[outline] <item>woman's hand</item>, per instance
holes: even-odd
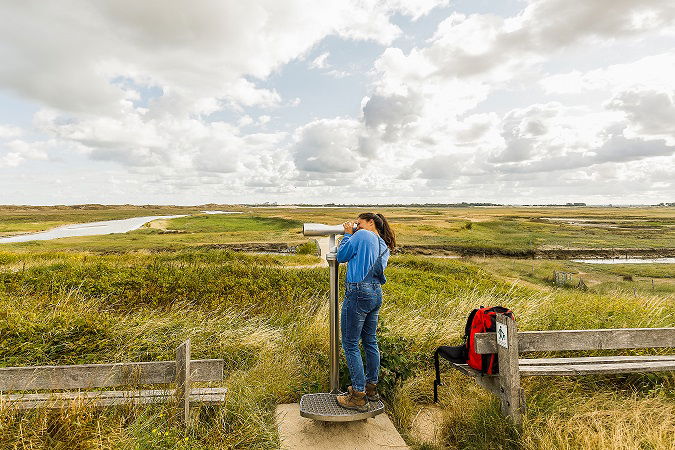
[[[353,234],[355,226],[355,223],[350,221],[349,221],[342,223],[344,230],[345,234]]]

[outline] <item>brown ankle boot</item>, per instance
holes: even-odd
[[[358,411],[363,412],[367,411],[368,407],[367,400],[365,392],[359,392],[353,390],[352,386],[348,386],[348,394],[337,396],[336,398],[337,402],[341,407]]]
[[[368,382],[366,385],[365,390],[367,398],[370,401],[375,402],[380,400],[379,394],[377,392],[377,385],[373,383]]]

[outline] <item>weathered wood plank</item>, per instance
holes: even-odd
[[[500,386],[498,376],[494,375],[483,375],[478,371],[470,367],[466,364],[459,364],[450,362],[450,366],[455,369],[466,375],[473,377],[480,386],[491,392],[496,395],[501,395]]]
[[[179,346],[176,351],[176,384],[175,397],[178,405],[179,419],[182,424],[186,427],[190,425],[190,410],[189,408],[191,383],[190,358],[190,339],[187,339],[184,343]]]
[[[558,365],[581,364],[600,364],[613,363],[630,362],[653,361],[675,361],[675,355],[635,355],[631,356],[610,356],[588,357],[554,358],[521,358],[518,363],[522,366],[545,366]]]
[[[0,391],[27,390],[68,389],[83,389],[133,385],[174,383],[176,374],[176,361],[161,361],[159,362],[145,362],[56,366],[41,366],[0,368]],[[191,380],[197,382],[222,380],[224,363],[223,359],[191,360]]]
[[[610,363],[593,365],[585,364],[554,365],[550,366],[536,366],[520,365],[519,368],[521,376],[567,376],[580,375],[603,374],[637,373],[648,372],[675,371],[675,361],[672,360],[668,361],[653,361]]]
[[[520,332],[518,336],[518,352],[547,351],[580,350],[622,349],[633,348],[660,348],[675,347],[675,328],[625,328],[623,329],[569,330],[539,331]],[[475,344],[476,352],[480,354],[497,353],[496,333],[480,333],[475,335]]]
[[[82,392],[71,392],[0,395],[0,408],[27,409],[40,407],[58,409],[68,407],[74,404],[79,403],[92,407],[128,404],[149,404],[166,402],[176,394],[174,389],[161,390],[112,391]],[[227,388],[193,388],[190,397],[190,403],[217,403],[225,401]]]
[[[522,420],[521,394],[520,377],[518,358],[518,333],[515,321],[509,317],[502,314],[497,314],[496,321],[498,332],[501,324],[506,332],[505,341],[507,346],[497,345],[497,351],[499,362],[499,372],[501,408],[503,414],[511,418],[515,424],[520,424]]]

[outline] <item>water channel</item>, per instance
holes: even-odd
[[[125,233],[139,228],[145,224],[154,220],[161,219],[169,219],[181,217],[185,217],[187,215],[170,215],[166,216],[153,216],[137,217],[125,219],[83,223],[66,225],[40,232],[10,236],[6,237],[0,237],[0,243],[13,243],[40,240],[48,240],[68,237],[101,235],[117,233]]]
[[[576,262],[594,264],[647,264],[656,263],[671,264],[675,264],[675,258],[664,257],[662,258],[629,258],[599,259],[573,259],[570,261]]]

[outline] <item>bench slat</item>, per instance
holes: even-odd
[[[160,361],[158,362],[146,362],[52,366],[40,366],[0,368],[0,391],[27,390],[67,389],[83,389],[132,385],[171,383],[175,381],[176,361]],[[221,381],[223,377],[224,360],[220,359],[191,360],[191,381]]]
[[[522,376],[567,376],[576,375],[609,374],[670,371],[675,370],[675,359],[668,361],[654,361],[611,363],[594,365],[590,364],[577,364],[542,366],[537,366],[519,365],[519,370]]]
[[[0,404],[8,408],[21,409],[29,409],[39,407],[54,409],[59,409],[67,407],[74,403],[81,402],[89,406],[109,406],[127,404],[145,404],[162,403],[172,400],[175,393],[174,389],[162,390],[112,391],[43,393],[33,394],[12,394],[0,396]],[[219,403],[224,401],[228,388],[192,388],[190,396],[190,402],[201,403]]]
[[[470,376],[475,377],[479,377],[483,376],[480,372],[472,368],[466,364],[461,364],[450,362],[449,362],[453,368],[454,368],[464,374]],[[490,375],[485,375],[488,376],[492,376]]]
[[[496,395],[500,395],[500,385],[498,376],[494,375],[483,375],[478,371],[468,366],[468,364],[460,364],[449,362],[452,368],[457,370],[466,375],[473,377],[479,385]]]
[[[638,348],[662,348],[675,347],[675,328],[625,328],[621,329],[567,330],[518,332],[518,352],[549,351],[584,350],[619,349]],[[497,353],[496,333],[492,333],[479,333],[475,335],[475,345],[476,353],[480,354]]]
[[[519,365],[524,366],[540,366],[579,364],[601,364],[612,363],[631,362],[654,361],[675,361],[675,355],[637,355],[633,356],[610,356],[588,357],[554,358],[523,358],[519,359]]]

